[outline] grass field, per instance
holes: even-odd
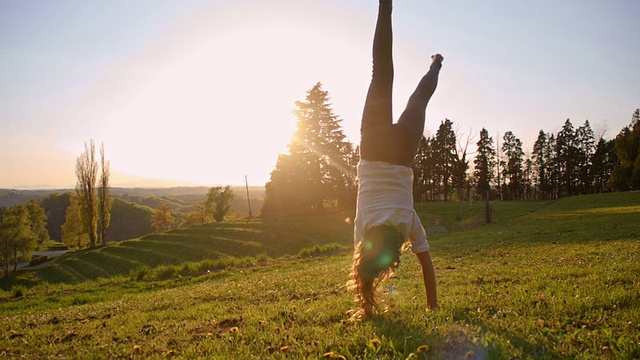
[[[478,226],[482,205],[465,203],[435,203],[416,206],[426,227],[431,230],[430,242],[437,274],[440,310],[426,313],[419,266],[411,254],[405,254],[397,274],[385,284],[383,313],[370,320],[348,322],[353,297],[345,289],[350,263],[350,251],[318,252],[326,256],[288,256],[315,245],[349,244],[351,229],[343,214],[329,214],[318,220],[303,217],[180,230],[70,255],[53,264],[67,266],[74,275],[58,274],[55,281],[43,281],[48,267],[36,272],[17,274],[13,288],[0,293],[0,356],[11,358],[237,358],[455,359],[564,358],[589,359],[640,359],[640,192],[575,197],[549,202],[510,202],[493,204],[495,223]],[[207,257],[243,259],[244,255],[252,257],[207,273]],[[204,239],[222,238],[229,248],[212,249]],[[164,277],[153,273],[158,269],[179,269]],[[185,262],[194,264],[192,271],[184,271]],[[252,249],[245,254],[237,249]]]

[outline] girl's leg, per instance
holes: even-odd
[[[395,126],[400,133],[398,141],[395,145],[394,158],[396,163],[403,165],[409,165],[413,159],[424,131],[426,107],[437,87],[439,72],[441,68],[443,59],[440,54],[432,56],[432,63],[428,72],[422,78],[413,94],[411,96],[404,111]]]
[[[361,140],[360,149],[362,158],[369,161],[384,160],[384,151],[379,151],[390,147],[382,144],[389,141],[385,137],[386,129],[392,125],[392,91],[394,72],[392,54],[392,25],[391,20],[392,0],[379,0],[378,15],[373,44],[373,71],[372,78],[366,98],[361,126]]]

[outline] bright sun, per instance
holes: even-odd
[[[357,72],[361,47],[353,46],[349,36],[334,34],[321,20],[295,17],[291,14],[265,14],[257,12],[241,17],[237,14],[203,14],[180,27],[168,37],[161,39],[143,54],[124,64],[110,75],[89,100],[88,109],[97,103],[102,111],[98,114],[102,127],[99,132],[114,172],[206,184],[220,183],[241,184],[246,174],[254,185],[266,182],[279,154],[286,151],[295,127],[295,119],[292,113],[296,100],[304,100],[307,90],[320,81],[330,93],[341,92],[363,93],[349,78],[370,76],[368,68]],[[333,52],[321,51],[331,41]],[[360,105],[360,96],[354,96],[354,104]],[[336,47],[336,39],[343,39]],[[341,109],[334,108],[339,116]],[[227,21],[235,16],[236,21]]]

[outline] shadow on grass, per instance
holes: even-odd
[[[471,316],[465,311],[461,311],[453,315],[453,321],[449,320],[444,324],[432,315],[425,315],[421,321],[404,318],[401,314],[385,314],[366,320],[376,328],[372,338],[378,337],[381,341],[381,345],[378,349],[370,343],[364,350],[364,358],[396,358],[435,359],[480,359],[509,358],[517,354],[535,358],[561,358],[561,355],[552,348],[534,343],[510,329],[492,326]]]
[[[480,337],[476,342],[477,345],[483,344],[488,358],[508,358],[512,357],[514,351],[528,358],[545,359],[558,359],[564,357],[552,348],[531,342],[526,338],[521,336],[512,329],[490,325],[474,316],[470,314],[475,309],[467,308],[461,309],[453,313],[453,320],[460,325],[460,329],[466,328],[470,325],[479,329]],[[506,349],[504,344],[507,344],[512,350]],[[445,338],[445,342],[450,341]]]
[[[10,291],[13,287],[20,286],[30,288],[38,284],[40,281],[31,271],[23,270],[19,270],[15,272],[10,272],[9,276],[0,278],[0,289],[7,291]]]
[[[474,335],[470,333],[468,327],[449,328],[442,330],[432,324],[430,317],[425,317],[425,327],[421,326],[415,321],[410,325],[396,316],[387,314],[369,320],[376,326],[376,334],[385,340],[388,349],[382,348],[374,358],[381,355],[394,358],[401,354],[403,357],[415,359],[486,359],[494,357],[490,355],[490,349],[486,348]]]

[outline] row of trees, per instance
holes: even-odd
[[[611,174],[610,184],[613,189],[623,191],[640,189],[640,109],[637,109],[633,115],[631,124],[623,129],[617,136],[615,140],[615,148],[618,161]]]
[[[640,188],[640,108],[632,116],[631,125],[622,129],[615,139],[609,140],[600,137],[596,140],[594,133],[588,121],[575,130],[569,118],[557,134],[550,134],[540,130],[530,158],[526,156],[522,149],[522,142],[510,132],[504,134],[502,147],[493,147],[493,140],[485,129],[481,130],[475,162],[474,177],[476,189],[484,198],[489,197],[489,191],[493,189],[495,193],[491,198],[511,200],[528,199],[553,199],[559,197],[613,191],[625,191]]]
[[[460,200],[487,199],[509,200],[552,199],[559,197],[619,190],[640,189],[640,110],[635,110],[630,126],[624,128],[614,140],[606,140],[601,136],[597,139],[588,121],[575,129],[569,118],[557,134],[540,131],[530,154],[523,149],[522,141],[511,131],[506,132],[495,141],[484,127],[480,132],[474,159],[470,159],[469,146],[473,137],[462,138],[455,133],[452,120],[442,121],[435,135],[422,139],[412,166],[414,171],[414,194],[416,201],[456,199]],[[281,154],[266,186],[263,213],[308,211],[334,207],[349,208],[355,203],[357,184],[355,175],[359,150],[346,140],[340,125],[341,120],[333,113],[328,94],[319,83],[308,91],[305,101],[297,101],[294,113],[298,118],[296,129],[286,154]]]

